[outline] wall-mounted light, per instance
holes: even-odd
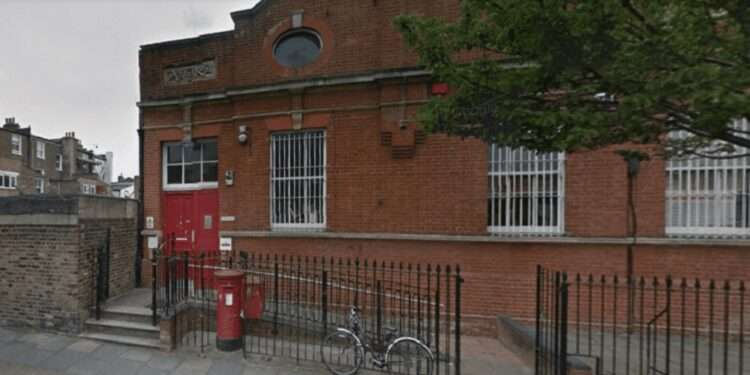
[[[248,138],[248,133],[247,126],[243,125],[241,125],[240,127],[239,125],[238,136],[238,140],[239,144],[243,145],[247,143],[249,136]]]

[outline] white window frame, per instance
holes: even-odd
[[[63,155],[59,154],[57,154],[56,157],[56,170],[59,171],[63,171]]]
[[[272,133],[270,138],[269,193],[269,218],[272,230],[278,231],[311,230],[320,231],[327,227],[327,135],[325,130],[321,129],[314,130]],[[294,151],[303,153],[303,166],[293,166],[291,155]],[[277,158],[283,154],[286,158],[286,168],[276,168]],[[311,161],[309,150],[312,146],[322,148]],[[304,212],[298,215],[305,222],[295,222],[291,218],[295,210]],[[320,183],[320,191],[311,191],[310,186],[316,181]],[[303,176],[294,176],[291,172],[295,168],[304,171]],[[282,190],[286,189],[285,196],[277,196],[277,184]],[[293,192],[293,184],[300,181],[304,184],[297,184],[297,191]],[[286,212],[276,216],[277,208]],[[293,194],[299,194],[296,201]],[[304,207],[299,207],[301,200]]]
[[[564,234],[565,202],[565,153],[541,153],[523,148],[512,148],[490,144],[489,153],[487,212],[487,231],[492,234],[537,235],[557,236]],[[557,200],[545,204],[544,199]],[[552,189],[544,189],[547,185]]]
[[[15,134],[11,134],[11,151],[13,155],[23,155],[22,147],[23,145],[23,138],[19,135]]]
[[[665,172],[665,231],[668,236],[703,237],[743,237],[750,236],[750,157],[723,159],[712,159],[695,156],[674,157],[666,161]],[[744,131],[750,131],[750,123],[745,119],[735,121],[732,125]],[[750,153],[749,149],[735,146],[734,154],[738,155]],[[673,132],[670,137],[688,137],[685,132]],[[732,156],[728,152],[716,156]]]
[[[36,156],[38,159],[45,160],[46,156],[46,146],[45,142],[41,141],[36,141]]]
[[[5,171],[0,171],[0,190],[16,190],[17,188],[18,178],[19,174],[15,172]],[[8,184],[5,183],[7,180]]]
[[[183,182],[184,180],[184,168],[186,164],[184,160],[184,152],[181,163],[168,163],[168,147],[173,146],[180,145],[182,142],[174,142],[164,143],[162,147],[162,163],[163,191],[186,191],[193,190],[214,189],[218,188],[219,173],[218,168],[219,151],[218,148],[219,147],[218,140],[214,139],[204,139],[216,142],[217,152],[217,160],[208,160],[210,161],[203,160],[203,155],[201,155],[201,170],[200,172],[202,180],[203,176],[203,165],[207,162],[211,163],[216,162],[217,164],[217,181],[213,182],[187,183],[168,183],[168,167],[171,166],[181,165],[183,168]],[[197,142],[202,140],[196,140]]]
[[[35,189],[38,194],[44,194],[45,192],[45,183],[44,178],[38,177],[36,178],[35,179]]]

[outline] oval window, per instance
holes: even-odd
[[[318,34],[310,30],[302,29],[304,30],[298,30],[282,35],[276,43],[274,47],[274,56],[277,62],[285,67],[294,68],[302,67],[315,61],[320,55],[322,47],[322,43]]]

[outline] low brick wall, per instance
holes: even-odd
[[[70,332],[78,332],[89,315],[95,300],[95,278],[97,266],[97,251],[105,242],[107,230],[110,229],[110,296],[114,297],[134,288],[134,272],[137,226],[136,222],[137,206],[135,201],[97,197],[67,196],[63,197],[17,197],[0,199],[0,325],[24,325]]]

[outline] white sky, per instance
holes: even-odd
[[[12,116],[23,126],[31,125],[33,133],[48,138],[62,137],[66,131],[75,131],[86,147],[94,148],[99,152],[114,151],[114,175],[124,174],[129,177],[138,173],[138,112],[135,103],[139,100],[138,51],[140,45],[232,29],[233,25],[229,13],[235,10],[251,8],[258,0],[0,0],[0,120]]]

